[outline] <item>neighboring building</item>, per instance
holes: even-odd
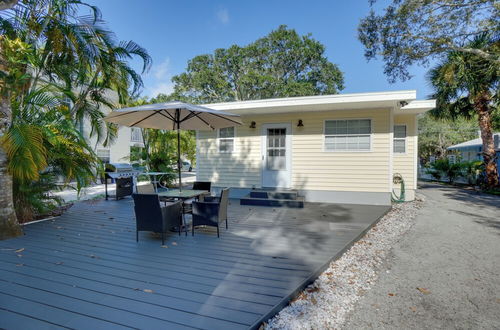
[[[132,127],[131,130],[131,135],[130,146],[140,147],[144,147],[144,143],[143,139],[142,132],[141,128],[137,127]]]
[[[413,199],[415,194],[417,171],[417,115],[435,107],[435,100],[416,101],[416,91],[397,91],[392,92],[347,94],[285,98],[212,104],[204,105],[210,108],[234,113],[242,116],[243,125],[239,127],[197,132],[197,180],[213,181],[213,187],[231,187],[232,197],[241,197],[253,188],[289,188],[298,190],[308,201],[320,202],[374,204],[390,204],[392,190],[400,186],[393,184],[393,174],[400,173],[405,180],[407,200]]]
[[[467,161],[482,160],[482,141],[481,137],[476,139],[470,140],[447,148],[447,150],[454,151],[458,152],[462,161]],[[500,168],[500,132],[498,132],[493,134],[494,142],[494,146],[496,153],[497,167]]]
[[[139,129],[122,126],[119,127],[115,140],[109,146],[104,146],[101,142],[97,142],[97,137],[93,133],[91,137],[91,126],[89,121],[85,121],[85,123],[80,126],[79,130],[87,140],[100,160],[106,163],[118,163],[122,162],[130,163],[130,146],[143,146],[142,135]],[[117,101],[118,97],[115,91],[109,91],[108,97],[112,100]],[[108,108],[103,108],[103,113],[108,114],[112,110]]]

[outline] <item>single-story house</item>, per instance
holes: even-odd
[[[320,202],[388,205],[391,201],[391,192],[401,185],[393,183],[393,174],[400,173],[405,183],[407,200],[413,200],[417,186],[417,115],[435,107],[435,100],[416,100],[416,90],[295,97],[210,104],[204,106],[241,115],[243,124],[239,127],[197,132],[197,180],[210,181],[214,187],[231,187],[231,195],[237,198],[246,195],[252,189],[268,188],[297,190],[307,201]]]
[[[467,161],[482,160],[482,140],[480,137],[475,139],[471,140],[458,144],[448,147],[447,150],[454,151],[458,151],[461,161]],[[496,153],[497,167],[500,168],[500,132],[498,132],[493,134],[494,146]]]

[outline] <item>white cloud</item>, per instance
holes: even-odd
[[[147,89],[147,94],[151,97],[155,97],[159,94],[167,94],[167,95],[173,92],[174,88],[174,87],[173,83],[169,82],[168,83],[164,82],[160,82],[152,87]]]
[[[156,97],[159,93],[168,94],[173,93],[174,85],[171,81],[173,75],[171,71],[170,64],[170,58],[166,57],[163,61],[156,65],[153,65],[147,78],[147,85],[145,89],[145,94],[149,97]]]
[[[154,75],[156,79],[161,80],[165,79],[169,74],[170,68],[170,60],[167,56],[160,64],[156,65],[153,66],[151,71]]]
[[[229,21],[229,13],[227,9],[228,8],[222,8],[218,10],[216,14],[217,15],[217,19],[223,24],[227,24]]]

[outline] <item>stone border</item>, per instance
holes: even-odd
[[[357,242],[337,260],[332,262],[314,283],[309,286],[293,301],[278,314],[262,326],[266,329],[310,329],[341,328],[349,314],[353,309],[356,303],[372,286],[378,278],[382,266],[394,245],[412,226],[418,211],[422,206],[424,197],[417,195],[415,201],[393,205],[393,209],[389,212]]]

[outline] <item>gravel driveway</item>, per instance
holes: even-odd
[[[426,197],[425,205],[420,211],[415,224],[401,241],[395,245],[376,284],[360,300],[345,325],[345,329],[368,329],[372,328],[397,329],[500,329],[500,197],[481,194],[475,192],[432,184],[424,184],[419,191]]]

